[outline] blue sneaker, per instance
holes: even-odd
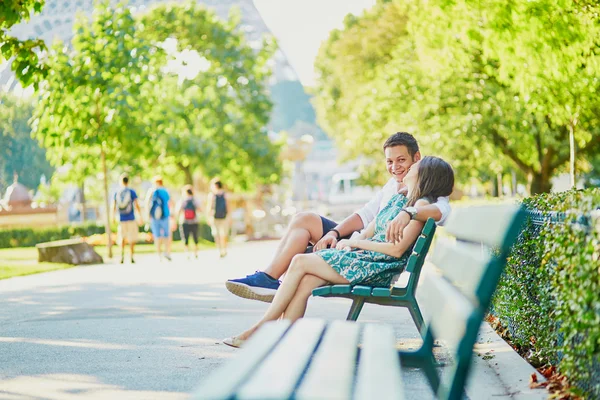
[[[235,295],[243,298],[257,300],[270,303],[273,299],[277,290],[281,283],[279,280],[273,278],[261,271],[256,271],[254,274],[248,275],[244,278],[237,279],[233,279],[226,281],[226,288]]]

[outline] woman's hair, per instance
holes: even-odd
[[[449,196],[452,192],[454,184],[454,173],[452,167],[445,161],[439,157],[429,156],[422,158],[418,166],[417,178],[417,182],[409,196],[407,205],[412,206],[421,198],[428,198],[432,202],[436,202],[438,197],[444,197]]]

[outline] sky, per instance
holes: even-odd
[[[348,13],[359,14],[365,9],[369,8],[375,4],[376,0],[254,0],[255,5],[267,26],[278,40],[279,45],[304,86],[313,86],[315,77],[314,70],[314,61],[322,42],[326,40],[330,31],[337,28],[342,28],[344,18]]]

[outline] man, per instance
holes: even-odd
[[[143,224],[143,220],[141,210],[139,205],[137,193],[133,189],[129,188],[129,177],[125,174],[121,175],[120,190],[115,193],[113,201],[113,214],[116,221],[117,211],[119,216],[118,235],[118,241],[121,245],[121,258],[120,263],[124,264],[125,248],[125,244],[126,240],[130,244],[131,256],[131,263],[135,263],[134,258],[134,250],[139,231],[135,216],[134,206],[140,217],[140,224]]]
[[[163,257],[171,262],[170,247],[171,246],[170,239],[171,235],[170,218],[170,196],[168,192],[164,187],[162,176],[155,176],[153,180],[154,186],[148,192],[146,198],[146,207],[149,213],[151,229],[154,241],[156,245],[158,255],[161,262]]]
[[[313,212],[303,212],[296,215],[291,222],[286,233],[280,242],[273,259],[264,271],[259,271],[244,278],[227,280],[226,286],[229,291],[240,297],[262,301],[271,302],[280,283],[278,279],[285,273],[295,255],[305,252],[307,244],[314,243],[313,251],[335,246],[338,240],[349,237],[354,233],[364,229],[376,216],[380,209],[384,207],[393,195],[407,189],[401,182],[411,166],[421,158],[417,141],[411,134],[400,132],[388,138],[384,145],[387,169],[392,177],[368,204],[338,224]],[[388,226],[387,241],[397,241],[405,224],[405,217],[422,221],[432,218],[442,225],[450,212],[449,198],[439,198],[436,203],[421,207],[407,207]]]
[[[221,259],[227,255],[227,245],[230,227],[230,219],[228,216],[228,197],[219,178],[214,178],[211,182],[211,190],[208,195],[207,204],[207,218],[212,230],[212,234],[215,240]]]

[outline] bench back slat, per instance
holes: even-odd
[[[358,350],[358,345],[360,325],[346,321],[334,321],[328,326],[324,336],[312,360],[310,367],[296,393],[294,399],[322,399],[341,400],[350,398]]]
[[[294,328],[282,338],[266,360],[261,363],[247,382],[241,386],[236,396],[237,399],[265,399],[263,400],[289,398],[303,373],[306,365],[323,333],[326,324],[324,320],[310,319],[301,319],[296,322]]]
[[[357,374],[354,399],[361,399],[397,400],[402,398],[403,388],[400,365],[396,352],[391,351],[396,345],[396,340],[392,326],[387,325],[380,325],[368,324],[364,327],[363,336],[363,345],[360,354],[359,364]]]
[[[409,259],[405,270],[412,273],[413,272],[420,269],[424,263],[425,257],[428,251],[434,236],[436,228],[436,225],[434,220],[430,218],[425,224],[422,230],[421,234],[418,238],[413,249],[413,251]]]
[[[498,282],[510,248],[516,239],[525,218],[525,213],[519,206],[508,206],[493,206],[471,207],[454,211],[446,226],[446,231],[456,236],[456,241],[439,241],[431,256],[431,261],[437,269],[427,273],[417,290],[417,298],[427,325],[428,333],[435,339],[441,339],[448,345],[456,362],[446,373],[438,389],[437,396],[441,399],[456,399],[461,398],[468,373],[473,349],[479,328]]]
[[[467,322],[471,315],[475,311],[475,306],[459,291],[449,282],[441,276],[432,271],[428,271],[425,275],[417,291],[417,300],[419,303],[425,320],[428,321],[428,326],[432,331],[434,338],[444,340],[450,349],[454,350],[458,348],[465,333]]]
[[[284,320],[277,324],[267,324],[261,328],[261,333],[260,338],[257,337],[251,338],[241,350],[236,363],[228,363],[223,367],[219,369],[211,375],[211,379],[206,381],[203,385],[199,387],[192,397],[197,400],[211,400],[231,398],[241,383],[245,381],[259,363],[269,354],[271,350],[284,334],[290,325],[290,321]]]
[[[507,242],[507,237],[515,236],[520,228],[520,226],[515,227],[513,223],[514,216],[519,211],[519,206],[515,205],[493,205],[491,206],[477,206],[453,210],[444,227],[446,231],[460,240],[478,243],[482,243],[490,247],[505,250]]]
[[[443,275],[450,281],[470,299],[471,299],[477,307],[479,304],[479,298],[483,295],[480,290],[480,286],[482,282],[482,278],[488,268],[489,264],[492,260],[492,254],[479,244],[458,242],[451,242],[445,238],[439,238],[430,259],[435,266],[442,271]]]

